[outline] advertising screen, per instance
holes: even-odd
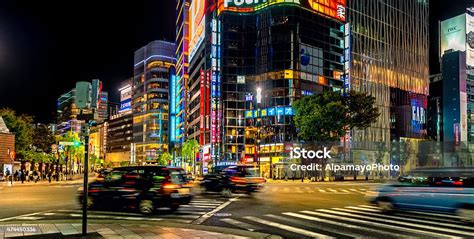
[[[189,45],[189,60],[191,60],[196,53],[197,50],[202,42],[204,38],[205,30],[204,32],[205,24],[205,0],[193,0],[190,6],[190,10],[189,23],[190,21],[189,30],[189,35],[190,33],[189,40],[190,38]]]
[[[468,10],[468,13],[466,15],[466,35],[467,33],[466,40],[466,61],[467,65],[472,66],[474,66],[474,12]]]
[[[219,0],[218,5],[219,13],[223,11],[229,11],[245,13],[261,10],[270,6],[277,4],[292,4],[303,5],[304,7],[322,14],[342,21],[346,21],[346,0]]]
[[[440,27],[440,56],[441,58],[446,50],[462,51],[465,51],[466,45],[466,13],[458,16],[451,18],[441,22]]]

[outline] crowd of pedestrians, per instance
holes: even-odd
[[[19,182],[23,183],[28,182],[32,182],[36,183],[40,181],[47,181],[51,183],[51,181],[65,181],[69,179],[74,178],[77,173],[78,172],[72,171],[63,171],[65,172],[60,171],[50,170],[45,172],[41,172],[37,170],[33,170],[33,171],[22,169],[24,170],[16,170],[13,175],[13,180]]]

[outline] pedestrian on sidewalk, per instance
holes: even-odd
[[[51,179],[52,175],[51,171],[49,171],[47,176],[48,178],[49,183],[51,183]]]
[[[20,177],[22,184],[24,183],[25,179],[25,171],[23,170],[21,171],[20,172]]]

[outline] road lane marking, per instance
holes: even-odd
[[[314,193],[314,191],[308,187],[304,187],[306,188],[304,189],[310,193]]]
[[[418,211],[414,211],[406,210],[408,211],[398,212],[396,213],[406,214],[404,215],[417,214],[431,216],[439,217],[441,216],[446,218],[450,218],[458,220],[460,220],[459,216],[453,215],[448,214],[440,213],[439,214],[426,212]],[[368,205],[358,205],[361,207],[379,209],[380,211],[380,207]]]
[[[213,216],[212,215],[218,212],[223,209],[229,205],[233,202],[238,200],[238,198],[233,198],[215,208],[211,211],[203,215],[191,223],[196,224],[201,224],[209,218]]]
[[[231,225],[241,228],[251,231],[255,231],[260,229],[262,229],[258,227],[247,223],[243,222],[230,218],[222,218],[224,219],[219,219],[219,220]]]
[[[327,190],[332,192],[336,192],[338,191],[331,188],[327,188]]]
[[[365,192],[361,192],[356,189],[348,189],[351,191],[362,194],[365,194]]]
[[[200,208],[209,208],[209,209],[217,207],[214,205],[210,206],[202,205],[180,205],[180,207],[191,208],[191,207]]]
[[[307,227],[315,228],[321,230],[335,234],[350,237],[352,238],[353,237],[361,238],[363,236],[362,235],[355,233],[353,233],[349,234],[336,229],[336,230],[325,227],[322,227],[315,224],[300,221],[293,219],[287,218],[280,216],[274,215],[268,214],[270,215],[265,215],[265,216],[276,219],[278,220],[296,224]],[[322,222],[322,221],[323,220],[319,221]]]
[[[346,228],[350,228],[367,232],[372,233],[378,233],[384,235],[389,235],[394,236],[399,238],[406,237],[406,235],[390,232],[373,229],[350,224],[333,221],[331,221],[324,219],[316,217],[304,215],[297,213],[287,212],[282,214],[286,215],[303,219],[313,221],[329,224]],[[346,236],[353,237],[354,237],[354,235],[348,235]],[[328,228],[324,228],[325,231]],[[341,233],[339,232],[335,232],[339,234]]]
[[[139,220],[152,221],[161,221],[164,219],[162,218],[155,218],[137,217],[128,217],[116,216],[100,215],[88,215],[88,218],[95,219],[106,219],[125,220],[133,220],[137,221]],[[69,216],[74,217],[82,217],[82,214],[77,214],[71,213],[73,214],[69,214]]]
[[[326,193],[326,191],[321,189],[319,189],[319,192]]]
[[[318,209],[318,211],[336,214],[342,216],[346,216],[355,218],[372,220],[387,223],[397,224],[397,225],[414,227],[422,229],[446,232],[463,235],[472,236],[472,233],[464,233],[460,231],[451,230],[451,229],[435,227],[410,223],[403,222],[386,219],[377,218],[359,215],[355,215],[350,213],[346,213],[333,210],[322,209]]]
[[[244,218],[248,220],[256,222],[261,224],[270,226],[302,235],[315,238],[335,238],[330,236],[313,232],[299,228],[286,225],[266,220],[251,216],[246,216],[242,218]]]
[[[48,210],[46,211],[38,212],[27,214],[17,216],[6,218],[4,218],[0,219],[0,222],[16,219],[20,217],[27,217],[34,216],[39,214],[48,213],[46,212],[50,212],[53,210]]]
[[[356,213],[371,216],[375,216],[385,218],[401,220],[409,221],[414,222],[419,224],[420,220],[397,216],[387,215],[378,214],[376,213],[364,212],[356,210],[337,208],[333,208],[333,209],[341,211],[348,212]],[[458,225],[453,224],[443,223],[443,226],[447,226],[457,228],[459,229],[470,230],[474,231],[474,228],[466,226]],[[424,224],[429,224],[437,226],[439,225],[439,222],[423,221]],[[355,208],[353,207],[346,207],[349,208]]]
[[[371,208],[376,209],[380,209],[380,207],[369,205],[358,205],[361,207]]]
[[[347,193],[351,193],[347,190],[343,189],[340,191]]]
[[[419,234],[426,236],[438,238],[442,235],[438,233],[434,233],[426,231],[404,227],[397,226],[380,223],[369,221],[357,219],[345,217],[341,217],[340,215],[333,215],[320,212],[308,211],[299,211],[302,213],[328,218],[339,220],[347,221],[355,223],[359,223],[383,228],[388,229],[403,231],[410,233]],[[460,239],[461,237],[448,236],[446,237]]]

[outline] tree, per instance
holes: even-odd
[[[23,114],[21,115],[17,115],[16,112],[8,108],[0,109],[0,115],[4,120],[6,125],[11,132],[15,134],[15,150],[18,152],[22,151],[29,150],[30,146],[33,142],[34,129],[32,128],[33,122],[33,117],[28,115]]]
[[[169,164],[169,162],[172,158],[171,154],[167,152],[164,152],[164,153],[160,155],[157,161],[158,164],[161,165],[165,165],[165,166]]]
[[[46,153],[50,152],[51,146],[51,145],[55,143],[55,137],[47,125],[41,124],[37,124],[34,130],[33,144],[39,151],[46,152]]]
[[[298,129],[298,136],[303,140],[313,142],[338,141],[341,137],[345,136],[348,130],[357,129],[364,129],[370,126],[370,124],[375,123],[380,114],[375,104],[375,98],[364,93],[351,92],[346,95],[341,95],[340,93],[331,91],[326,91],[318,95],[308,96],[294,102],[294,107],[296,111],[295,124]]]
[[[190,139],[190,140],[185,141],[182,147],[182,156],[186,161],[187,162],[191,162],[193,166],[193,171],[195,171],[195,156],[196,154],[199,150],[199,145],[198,141],[194,139]]]

